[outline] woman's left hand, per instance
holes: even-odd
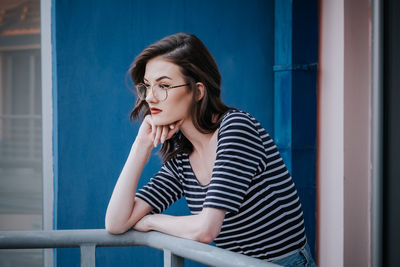
[[[147,232],[153,229],[150,228],[150,226],[149,221],[152,215],[146,215],[136,223],[133,227],[133,229],[138,231]]]
[[[152,130],[153,141],[154,147],[161,143],[161,144],[172,137],[179,129],[183,122],[183,120],[180,120],[175,122],[168,125],[153,125]]]

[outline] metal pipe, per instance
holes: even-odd
[[[94,244],[83,244],[80,246],[81,250],[81,267],[95,267],[96,265],[96,245]]]
[[[371,175],[372,208],[371,215],[371,267],[377,267],[382,266],[382,191],[383,167],[382,169],[383,155],[383,1],[379,0],[373,0],[372,3],[372,62],[371,66],[372,88],[371,109],[372,107],[371,152],[371,162],[372,166]]]
[[[170,250],[164,249],[164,267],[184,267],[184,258],[178,256],[172,253]]]
[[[153,231],[149,232],[142,232],[131,230],[121,235],[115,235],[109,234],[105,229],[90,229],[88,230],[61,230],[39,231],[0,231],[0,249],[15,249],[38,248],[61,248],[80,247],[85,244],[90,244],[92,249],[94,245],[97,247],[120,246],[146,246],[162,250],[169,250],[175,255],[193,260],[207,265],[216,266],[247,266],[267,266],[271,267],[279,265],[230,251],[191,240],[184,239]]]

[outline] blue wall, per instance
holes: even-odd
[[[55,229],[104,228],[104,217],[108,201],[138,129],[139,123],[129,123],[129,115],[135,101],[134,96],[125,83],[126,72],[135,56],[149,44],[167,35],[181,31],[194,33],[204,42],[216,58],[223,78],[222,91],[224,101],[229,105],[248,111],[255,116],[270,133],[274,135],[275,108],[274,103],[274,1],[255,0],[249,1],[188,1],[184,0],[170,1],[146,1],[102,0],[73,1],[60,0],[52,2],[54,6],[53,19],[55,36],[53,42],[55,49],[53,61],[55,74],[54,80],[55,148]],[[162,266],[162,252],[149,248],[99,248],[96,255],[98,266]],[[79,262],[79,249],[58,249],[56,259],[58,266],[77,266]],[[139,186],[144,184],[160,168],[160,159],[154,155],[143,172],[143,177]],[[172,214],[188,214],[188,209],[182,199],[167,211]],[[305,192],[315,199],[315,190]],[[189,262],[187,266],[200,266],[196,263]],[[314,162],[306,162],[304,166],[313,166]],[[313,233],[314,229],[312,223],[309,232]],[[312,206],[310,213],[316,211]]]
[[[138,123],[129,124],[129,114],[134,102],[133,94],[127,89],[124,81],[126,72],[134,57],[147,45],[167,35],[181,31],[194,33],[200,37],[214,55],[219,65],[223,78],[223,98],[227,104],[243,109],[253,114],[268,129],[273,133],[273,1],[252,1],[251,5],[244,1],[160,1],[59,1],[55,2],[56,86],[57,142],[55,154],[57,172],[55,213],[57,229],[93,228],[103,228],[105,211],[115,183],[122,168],[138,128]],[[98,266],[109,266],[113,265],[160,266],[162,261],[162,252],[147,248],[100,248],[97,253]],[[79,264],[79,251],[75,249],[62,249],[57,251],[58,266],[73,266]],[[161,166],[156,155],[144,170],[142,184]],[[188,213],[183,200],[168,212],[175,214]]]

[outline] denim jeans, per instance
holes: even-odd
[[[293,267],[317,267],[312,257],[310,250],[309,245],[306,243],[305,247],[297,251],[296,253],[286,257],[285,258],[273,261],[271,262],[282,266]]]

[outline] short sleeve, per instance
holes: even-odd
[[[221,124],[218,134],[218,138],[216,158],[211,179],[203,206],[204,207],[211,207],[226,210],[226,211],[236,213],[242,204],[243,200],[260,163],[260,161],[265,150],[254,120],[248,114],[237,111],[226,115]]]
[[[157,213],[161,213],[165,210],[171,205],[178,200],[183,196],[183,191],[182,186],[178,178],[178,174],[176,166],[176,162],[172,159],[163,165],[158,173],[154,175],[154,177],[150,179],[149,183],[147,184],[136,193],[136,196],[145,201],[153,207],[153,212]]]

